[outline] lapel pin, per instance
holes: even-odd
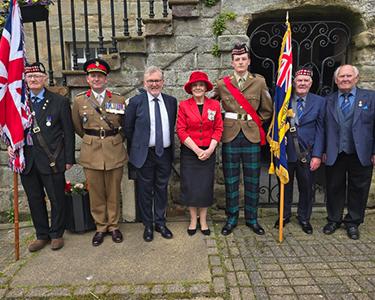
[[[47,127],[51,126],[51,120],[52,120],[51,116],[47,116],[46,121],[46,125]]]
[[[359,107],[362,107],[363,105],[361,99],[358,104]]]

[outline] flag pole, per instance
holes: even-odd
[[[284,183],[280,183],[280,199],[279,204],[280,202],[279,215],[279,242],[282,243],[283,239],[283,224],[284,218],[283,220],[284,208]]]
[[[13,174],[13,178],[14,200],[13,208],[14,212],[14,229],[15,235],[14,234],[15,241],[15,257],[16,261],[18,261],[20,256],[19,235],[19,219],[18,190],[18,175],[15,171]]]

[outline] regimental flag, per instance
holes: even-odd
[[[292,87],[292,67],[293,63],[292,54],[291,31],[287,14],[286,21],[287,30],[284,35],[279,60],[279,64],[276,87],[274,101],[274,112],[272,122],[268,134],[267,139],[270,145],[271,157],[271,161],[269,171],[270,175],[275,173],[279,178],[281,183],[286,184],[289,180],[287,165],[286,144],[286,134],[289,129],[289,124],[287,120],[287,117],[291,116],[292,112],[289,100],[291,95]]]
[[[14,149],[16,158],[10,161],[11,168],[17,172],[22,171],[25,163],[23,154],[24,136],[24,129],[30,126],[30,120],[27,106],[25,103],[25,88],[23,79],[24,71],[24,54],[23,31],[20,11],[17,0],[11,0],[9,14],[4,27],[0,42],[0,134],[4,141]]]

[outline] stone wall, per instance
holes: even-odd
[[[128,97],[136,94],[136,87],[142,86],[143,69],[147,65],[158,65],[165,70],[165,92],[172,94],[180,100],[188,98],[182,87],[192,70],[199,69],[206,71],[212,81],[230,71],[230,49],[235,42],[248,42],[247,30],[252,21],[263,16],[284,21],[286,11],[289,11],[290,19],[293,23],[293,17],[316,15],[329,17],[331,13],[335,17],[346,21],[353,33],[352,43],[350,49],[352,63],[358,66],[361,72],[360,87],[375,88],[375,7],[372,0],[337,1],[271,0],[258,1],[238,0],[223,0],[213,7],[207,7],[200,0],[170,0],[169,18],[159,19],[161,8],[159,1],[155,1],[157,8],[157,17],[153,20],[145,18],[142,37],[136,36],[134,17],[136,0],[130,2],[131,28],[131,38],[120,36],[122,23],[121,16],[121,1],[115,1],[117,9],[116,19],[119,35],[119,52],[105,57],[111,64],[114,70],[109,77],[110,88]],[[12,175],[6,167],[6,152],[0,151],[0,200],[0,211],[8,209],[11,197],[11,187]],[[56,76],[60,76],[61,60],[59,56],[59,41],[57,27],[57,5],[51,7],[50,25],[52,34],[53,64]],[[217,39],[212,32],[212,24],[220,12],[235,12],[237,16],[234,21],[227,22],[227,30]],[[77,72],[66,72],[71,97],[86,88],[84,74]],[[97,39],[97,26],[96,1],[89,0],[90,39]],[[67,6],[63,8],[64,36],[66,42],[71,41],[70,10]],[[76,27],[80,28],[76,38],[83,43],[83,7],[76,11]],[[103,11],[103,21],[107,23],[104,29],[106,43],[110,43],[110,34],[109,11],[107,6]],[[31,24],[26,25],[26,41],[29,58],[33,60]],[[77,165],[66,176],[73,181],[82,181],[84,177],[81,168]],[[172,181],[171,197],[174,202],[178,199],[178,178],[176,174]],[[220,57],[214,57],[211,53],[212,46],[217,43],[221,52]],[[374,178],[370,198],[370,205],[375,207],[375,180]],[[125,194],[132,193],[132,183],[126,182],[123,188]],[[223,185],[218,185],[218,198],[223,199]],[[147,4],[144,0],[142,8],[143,16],[147,16]],[[46,47],[40,47],[42,61],[46,56]],[[38,29],[40,40],[44,37],[43,27]],[[78,156],[80,142],[78,138],[76,147]],[[222,183],[221,174],[218,170],[218,181]],[[27,209],[23,200],[21,207]],[[134,214],[134,204],[131,208]],[[129,215],[128,220],[133,219]]]

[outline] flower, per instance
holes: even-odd
[[[86,192],[87,192],[87,187],[86,183],[77,183],[73,184],[69,181],[66,181],[65,188],[65,193],[68,194],[73,194],[71,193],[78,194],[82,194]]]

